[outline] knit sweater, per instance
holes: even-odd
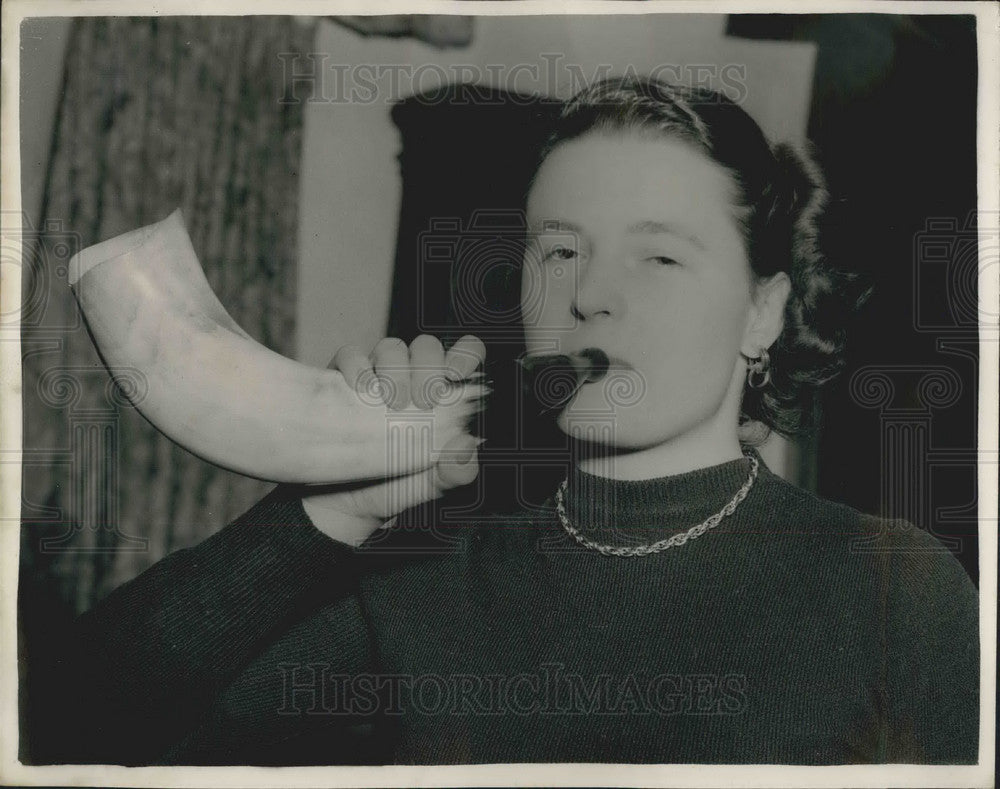
[[[544,762],[841,764],[848,763],[974,763],[978,756],[979,680],[978,594],[961,565],[934,537],[904,522],[886,522],[809,494],[783,481],[761,463],[758,479],[736,511],[696,539],[648,556],[612,557],[578,545],[563,529],[552,502],[502,518],[402,523],[353,548],[329,538],[312,524],[295,494],[280,486],[231,524],[197,546],[170,555],[83,615],[54,658],[40,705],[38,761],[134,764],[359,764]],[[687,529],[725,507],[749,476],[746,459],[686,473],[641,481],[617,481],[571,470],[565,498],[566,515],[584,536],[611,545],[641,545]]]

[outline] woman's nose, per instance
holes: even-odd
[[[598,318],[620,317],[624,304],[615,275],[610,266],[591,260],[581,269],[575,295],[571,304],[571,310],[574,318],[578,320],[591,320]]]

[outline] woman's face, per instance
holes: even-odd
[[[730,431],[735,442],[740,395],[746,367],[740,355],[747,339],[751,306],[751,273],[742,236],[733,215],[733,182],[726,171],[686,142],[630,134],[608,135],[593,133],[558,145],[542,163],[528,197],[529,242],[522,270],[521,305],[528,353],[564,353],[597,346],[612,358],[612,367],[604,381],[584,385],[558,418],[559,428],[573,437],[634,450],[657,445],[690,433]]]

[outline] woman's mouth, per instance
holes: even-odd
[[[525,373],[523,384],[525,392],[541,404],[546,411],[566,405],[584,384],[599,382],[607,375],[609,369],[623,369],[629,366],[622,360],[610,357],[601,348],[589,347],[577,351],[561,354],[527,355],[517,360]]]
[[[570,372],[578,378],[579,384],[601,381],[611,366],[617,367],[625,365],[620,360],[611,358],[600,348],[590,347],[584,349],[563,354],[525,355],[517,361],[529,375],[538,376],[548,371],[563,370]]]

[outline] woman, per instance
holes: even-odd
[[[601,349],[611,361],[607,380],[584,384],[556,418],[580,451],[546,507],[427,531],[394,517],[477,478],[476,439],[427,473],[366,488],[312,494],[281,487],[203,544],[168,557],[85,615],[51,672],[51,725],[65,727],[40,760],[248,764],[575,762],[728,763],[976,762],[978,745],[978,607],[976,590],[956,560],[930,536],[908,524],[886,523],[801,491],[772,474],[746,442],[755,424],[791,434],[799,423],[799,403],[841,366],[844,321],[859,300],[852,281],[827,266],[818,247],[817,225],[825,195],[817,173],[783,146],[772,150],[749,115],[719,95],[645,80],[609,80],[587,89],[565,105],[526,196],[530,241],[522,270],[522,307],[527,351],[539,355]],[[447,352],[432,336],[382,341],[371,354],[342,347],[333,363],[361,388],[380,379],[390,408],[433,405],[427,382],[435,371],[465,377],[482,360],[483,344],[468,336]],[[609,393],[611,378],[639,394],[626,400]]]

